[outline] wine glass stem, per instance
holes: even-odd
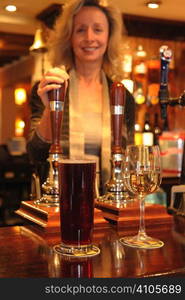
[[[138,235],[140,239],[145,238],[146,234],[145,229],[145,197],[143,195],[139,195],[140,209],[140,219],[139,230]]]

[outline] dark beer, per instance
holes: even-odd
[[[66,245],[75,246],[81,246],[90,245],[92,242],[93,220],[94,214],[94,202],[95,180],[95,171],[96,167],[95,162],[74,160],[64,160],[59,163],[59,189],[60,199],[61,235],[62,243]]]

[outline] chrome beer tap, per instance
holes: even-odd
[[[123,202],[128,201],[129,197],[128,193],[125,187],[123,176],[123,162],[124,152],[122,146],[122,129],[124,117],[125,95],[125,90],[123,84],[118,82],[114,82],[111,87],[110,99],[111,101],[111,131],[112,135],[111,156],[111,176],[110,180],[106,183],[105,188],[105,195],[99,197],[98,201],[103,201],[111,203],[121,204]]]
[[[58,162],[62,157],[62,151],[60,143],[60,136],[62,120],[64,107],[65,93],[65,84],[63,83],[60,89],[53,90],[48,92],[48,96],[50,105],[51,131],[52,135],[52,142],[49,151],[49,159],[48,157],[49,165],[49,172],[47,180],[42,184],[42,197],[34,202],[37,204],[48,206],[59,206],[59,189],[58,166]]]

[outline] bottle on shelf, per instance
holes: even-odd
[[[140,105],[144,103],[145,103],[145,97],[141,83],[137,83],[137,86],[133,94],[136,104]]]
[[[132,52],[129,45],[127,43],[124,48],[123,59],[122,68],[123,66],[123,80],[121,81],[126,88],[131,92],[129,93],[133,93],[133,89],[134,83],[131,77],[132,73],[132,69],[133,59]]]
[[[145,120],[143,132],[143,145],[149,146],[153,146],[154,142],[154,134],[152,130],[152,128],[150,122],[149,114],[147,111],[145,114]]]
[[[147,104],[150,105],[155,105],[159,103],[159,99],[158,95],[159,91],[160,73],[160,61],[158,57],[153,57],[149,60],[148,61],[148,73],[147,78],[148,82],[147,93]]]
[[[159,118],[158,113],[155,113],[154,118],[154,125],[153,129],[154,137],[154,145],[159,145],[159,137],[161,136],[162,132],[162,130],[160,126],[159,125]]]
[[[135,93],[139,87],[140,88],[141,88],[145,97],[146,97],[147,87],[147,54],[144,50],[142,45],[139,45],[135,53],[133,61],[133,74],[134,88]]]
[[[140,124],[136,123],[135,126],[134,140],[134,144],[137,145],[142,145],[142,132]]]

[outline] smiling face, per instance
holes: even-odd
[[[75,57],[75,63],[96,62],[102,63],[103,57],[106,50],[108,41],[109,33],[109,26],[107,18],[105,14],[99,8],[90,6],[86,6],[81,8],[74,18],[73,29],[71,40],[73,50]]]

